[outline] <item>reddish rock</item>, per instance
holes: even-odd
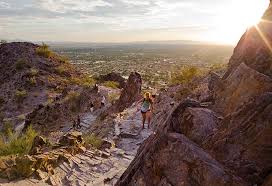
[[[119,180],[116,185],[121,186],[140,185],[144,186],[155,185],[173,185],[177,186],[188,185],[201,185],[205,186],[216,185],[218,186],[223,185],[246,185],[241,178],[232,175],[230,171],[226,169],[219,163],[195,144],[183,135],[175,133],[169,133],[165,135],[158,135],[150,137],[141,148],[137,156]]]
[[[214,135],[206,139],[204,144],[204,148],[209,150],[210,154],[214,156],[219,161],[223,163],[227,167],[235,171],[238,175],[254,185],[262,183],[266,176],[271,172],[272,166],[272,152],[271,148],[272,140],[272,92],[266,93],[252,100],[230,115],[223,120],[220,128]]]
[[[249,67],[243,63],[241,63],[238,68],[231,72],[229,76],[221,81],[221,85],[215,88],[215,105],[216,109],[224,114],[222,115],[226,115],[233,112],[240,107],[246,102],[252,98],[258,96],[267,91],[272,91],[272,79],[264,74],[260,73]]]
[[[183,134],[191,140],[197,143],[197,144],[201,144],[206,137],[212,134],[217,131],[219,121],[220,121],[214,112],[208,109],[204,108],[187,108],[183,114],[180,121],[180,125],[182,134]]]

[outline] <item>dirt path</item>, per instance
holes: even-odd
[[[142,130],[141,125],[141,117],[140,113],[136,113],[136,106],[130,108],[119,114],[119,115],[115,120],[115,136],[118,137],[118,140],[115,147],[108,149],[104,152],[99,152],[87,151],[83,154],[80,154],[72,158],[71,162],[61,164],[56,170],[57,174],[54,181],[58,184],[71,185],[114,185],[118,179],[126,169],[135,156],[140,145],[152,132],[150,129],[146,129]]]

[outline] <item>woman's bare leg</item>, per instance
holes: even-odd
[[[142,113],[142,127],[144,130],[144,126],[146,118],[146,113]]]
[[[150,128],[151,118],[151,112],[149,112],[151,111],[147,112],[147,116],[148,124],[148,128]]]

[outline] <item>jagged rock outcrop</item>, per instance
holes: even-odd
[[[229,76],[221,81],[215,89],[214,93],[215,105],[218,111],[222,112],[225,116],[233,112],[240,107],[246,102],[252,98],[260,95],[264,93],[272,90],[272,79],[264,74],[260,73],[249,67],[242,62],[235,70],[233,70]]]
[[[272,77],[272,60],[271,56],[272,48],[272,24],[271,26],[272,16],[271,14],[272,10],[272,2],[262,18],[262,21],[257,25],[247,30],[247,32],[243,35],[234,51],[233,55],[230,60],[229,65],[228,72],[224,75],[224,79],[228,77],[241,63],[244,63],[250,67],[262,73]]]
[[[121,93],[120,98],[116,104],[119,111],[120,112],[132,105],[132,104],[140,98],[141,94],[142,79],[140,75],[136,72],[132,73],[131,73],[122,92]]]
[[[99,80],[101,83],[107,81],[114,81],[119,83],[119,88],[124,88],[126,83],[125,77],[124,79],[119,73],[112,72],[110,73],[105,75],[101,75],[99,78]]]
[[[208,138],[206,140],[204,147],[209,150],[212,155],[219,161],[225,164],[225,166],[235,171],[240,176],[250,183],[260,184],[271,170],[272,166],[272,150],[271,152],[272,137],[271,133],[272,129],[272,92],[270,92],[253,99],[235,112],[224,118],[222,122],[221,127],[215,134]]]
[[[141,93],[142,79],[140,74],[136,72],[130,74],[129,78],[126,83],[125,86],[121,92],[120,98],[110,107],[103,112],[100,116],[102,118],[104,118],[109,115],[113,113],[116,113],[121,112],[125,109],[131,106],[134,102],[139,100],[141,97]]]
[[[208,136],[216,132],[219,125],[220,120],[219,119],[214,112],[208,109],[204,108],[186,108],[186,109],[182,115],[181,114],[182,117],[180,121],[181,133],[188,137],[191,140],[198,144],[201,144],[206,138]]]

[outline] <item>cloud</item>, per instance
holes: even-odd
[[[116,36],[116,40],[120,40],[127,34],[127,38],[133,34],[140,36],[137,32],[143,33],[144,37],[155,35],[172,38],[174,34],[186,37],[192,33],[202,33],[214,28],[214,20],[220,13],[225,11],[226,7],[238,1],[238,0],[150,0],[0,0],[0,22],[1,28],[0,37],[20,37],[36,39],[45,37],[44,35],[48,34],[46,38],[59,39],[73,38],[77,39],[84,36],[93,35],[94,40],[98,36],[103,39],[102,33]],[[69,38],[69,34],[73,36]]]
[[[9,3],[0,1],[0,9],[9,9],[10,8],[10,4]]]

